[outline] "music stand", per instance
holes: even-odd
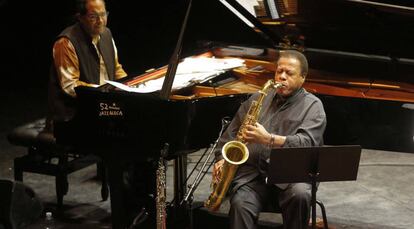
[[[356,180],[358,171],[361,151],[361,146],[357,145],[344,145],[340,146],[327,146],[317,147],[295,148],[281,148],[273,149],[270,155],[270,164],[268,170],[268,183],[273,184],[308,182],[312,184],[312,228],[316,228],[316,191],[318,182],[335,181],[347,181]]]

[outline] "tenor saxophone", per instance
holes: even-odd
[[[268,80],[259,92],[260,93],[258,99],[252,102],[246,115],[239,129],[235,140],[227,142],[222,148],[221,152],[224,159],[225,160],[222,167],[220,178],[218,183],[213,183],[213,190],[208,199],[205,201],[204,206],[210,211],[216,211],[219,209],[222,202],[233,179],[239,165],[240,165],[247,161],[249,155],[249,151],[245,143],[245,139],[243,139],[243,133],[245,130],[247,125],[254,125],[258,120],[263,101],[268,92],[270,88],[280,88],[283,84],[276,83],[272,80]]]

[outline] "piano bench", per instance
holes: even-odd
[[[72,173],[79,170],[94,164],[97,164],[97,176],[102,180],[101,194],[103,201],[107,200],[109,193],[105,168],[101,159],[94,155],[80,155],[76,153],[76,150],[70,147],[58,145],[52,133],[43,131],[45,124],[45,117],[15,128],[8,135],[8,139],[11,144],[28,148],[28,154],[14,159],[14,179],[17,181],[23,181],[23,172],[27,172],[55,176],[55,186],[57,198],[57,205],[60,209],[63,204],[63,196],[67,194],[68,190],[68,181],[67,176]]]

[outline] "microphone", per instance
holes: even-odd
[[[226,117],[223,117],[221,121],[222,123],[223,128],[224,130],[226,126],[227,127],[231,122],[231,118],[228,116],[224,116]]]

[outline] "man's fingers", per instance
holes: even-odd
[[[221,179],[221,172],[220,171],[216,173],[215,176],[215,183],[219,183]]]
[[[215,184],[216,183],[220,182],[221,178],[221,167],[223,166],[219,165],[218,166],[217,170],[216,168],[213,174],[213,178]]]

